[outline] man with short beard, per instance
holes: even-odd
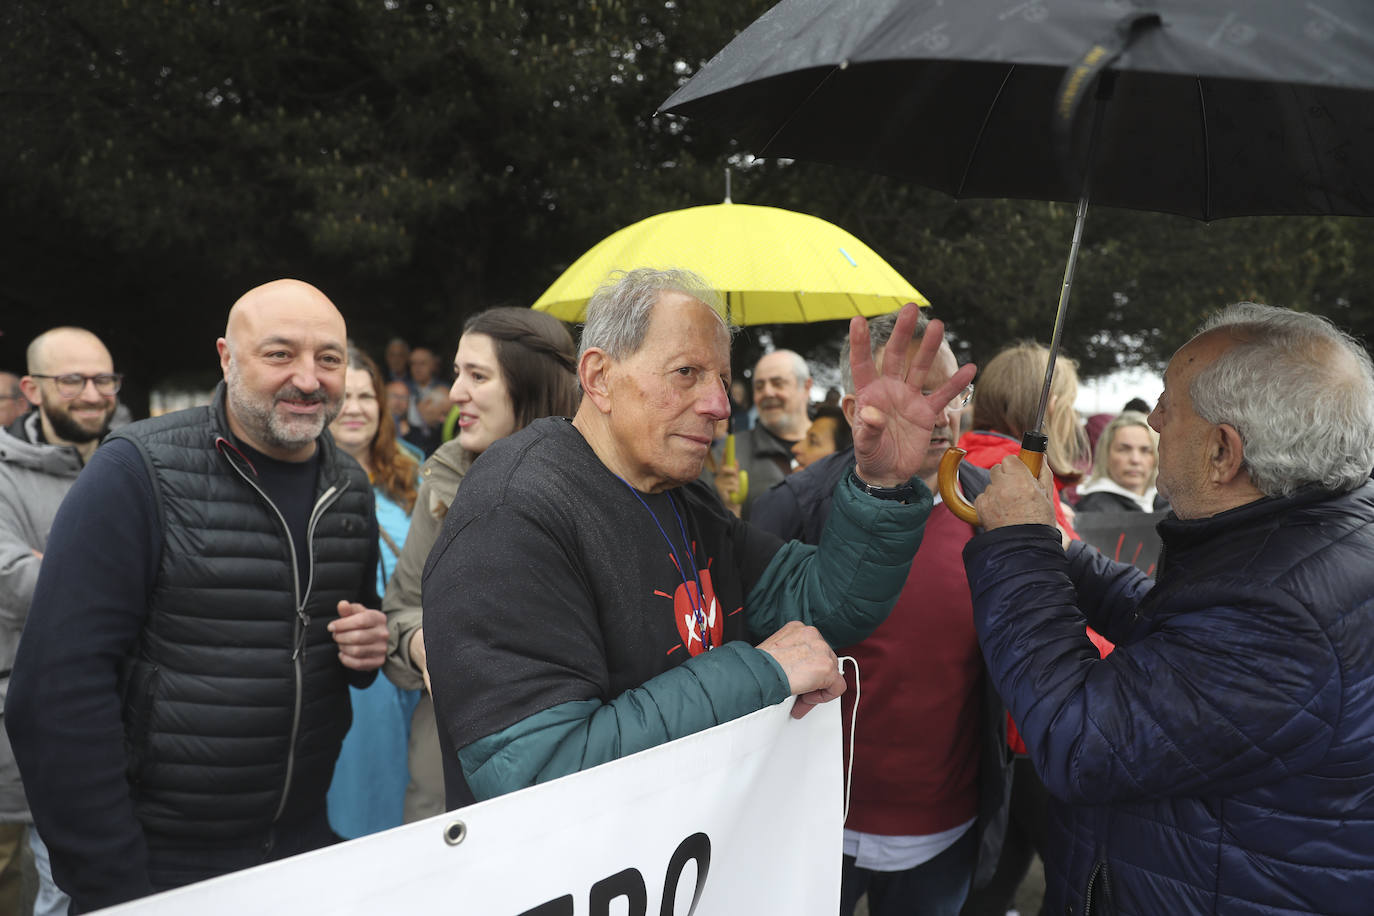
[[[346,345],[344,318],[322,292],[300,280],[280,280],[252,289],[235,303],[217,347],[224,379],[210,404],[122,427],[97,452],[56,515],[9,690],[5,717],[38,829],[50,848],[54,878],[81,913],[333,843],[325,812],[325,793],[351,716],[347,687],[368,685],[386,656],[387,629],[375,592],[378,536],[368,476],[336,447],[325,428],[341,407]]]
[[[42,558],[58,507],[109,427],[121,381],[107,348],[94,333],[75,327],[57,327],[35,338],[27,349],[27,374],[17,382],[23,398],[37,408],[0,431],[0,664],[8,676],[30,608]],[[0,716],[0,912],[19,912],[18,846],[28,832],[39,874],[38,913],[66,912],[66,899],[53,883],[43,842],[25,827],[31,820],[19,774],[11,753],[4,719]]]
[[[755,499],[780,482],[792,471],[794,460],[791,447],[805,438],[810,422],[808,411],[812,381],[808,365],[800,355],[790,350],[776,350],[762,356],[755,365],[753,376],[753,394],[758,420],[750,429],[736,434],[736,457],[738,469],[748,475],[746,495],[742,505],[742,517],[749,521]]]

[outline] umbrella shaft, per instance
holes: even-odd
[[[1108,71],[1100,82],[1093,111],[1084,171],[1071,245],[1065,269],[1042,390],[1031,432],[1040,433],[1048,406],[1055,369],[1085,221],[1090,198],[1094,160],[1106,107],[1114,89],[1115,75]]]
[[[1075,225],[1061,289],[1061,293],[1054,326],[1042,390],[1037,409],[1033,428],[1033,432],[1041,432],[1050,396],[1053,378],[1075,271],[1089,201],[1086,194],[1079,199],[1076,215]]]

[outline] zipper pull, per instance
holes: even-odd
[[[312,619],[309,614],[298,608],[297,613],[298,619],[300,623],[300,630],[293,655],[291,660],[295,661],[299,658],[304,648],[309,626]]]

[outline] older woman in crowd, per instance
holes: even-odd
[[[1079,512],[1128,511],[1152,512],[1160,501],[1155,486],[1157,470],[1158,434],[1149,426],[1145,413],[1125,412],[1113,419],[1104,429],[1099,438],[1090,479],[1079,488],[1079,500],[1074,508]]]

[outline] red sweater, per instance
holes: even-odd
[[[976,466],[984,468],[992,468],[1008,456],[1014,456],[1020,453],[1020,442],[1005,435],[980,431],[970,431],[960,437],[956,446],[968,452],[963,459]],[[1065,515],[1059,493],[1061,486],[1057,480],[1053,498],[1058,522],[1068,534],[1071,540],[1079,540],[1080,538]]]
[[[979,467],[990,468],[1000,463],[1005,457],[1020,454],[1020,444],[1017,440],[1000,434],[977,431],[970,431],[959,438],[957,446],[967,452],[964,460]],[[1073,541],[1081,539],[1065,516],[1059,494],[1060,488],[1057,483],[1053,496],[1057,521]],[[1008,713],[1008,745],[1015,753],[1024,754],[1028,751],[1014,722]],[[1087,634],[1102,656],[1106,657],[1114,647],[1112,643],[1088,627]]]
[[[883,835],[918,836],[949,830],[977,814],[983,669],[961,551],[974,532],[941,504],[932,511],[904,588],[890,616],[863,642],[836,653],[858,659],[861,688],[848,829]],[[847,692],[841,696],[846,760],[849,752],[849,725],[855,693],[851,667],[846,665]]]

